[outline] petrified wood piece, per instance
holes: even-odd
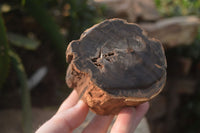
[[[66,81],[69,87],[76,89],[81,98],[87,103],[91,110],[99,114],[105,115],[118,113],[120,109],[126,106],[135,106],[151,99],[157,95],[161,91],[164,86],[166,78],[166,60],[163,48],[159,41],[147,37],[138,25],[128,23],[120,19],[111,19],[96,25],[85,31],[81,36],[79,40],[72,41],[69,45],[66,52],[66,57],[69,64],[66,77]]]

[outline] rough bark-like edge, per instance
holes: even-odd
[[[161,92],[164,87],[165,83],[162,83],[162,85],[155,94],[150,97],[143,97],[139,98],[133,97],[120,97],[112,95],[103,90],[95,85],[90,79],[89,75],[82,73],[72,64],[69,65],[67,72],[68,70],[68,76],[70,76],[72,78],[66,77],[66,81],[69,87],[73,88],[77,91],[79,96],[89,107],[92,111],[100,115],[107,115],[111,114],[115,115],[116,114],[124,107],[132,106],[136,106],[147,101],[148,101],[156,96]],[[155,89],[153,88],[149,87],[151,88],[149,89]],[[69,75],[70,73],[71,71],[71,75]],[[75,75],[72,74],[73,72]],[[164,82],[166,81],[165,79]]]

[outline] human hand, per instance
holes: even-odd
[[[85,103],[81,100],[79,101],[77,92],[73,91],[69,96],[62,104],[55,115],[49,120],[40,127],[36,132],[37,133],[69,133],[73,132],[73,130],[83,123],[88,113],[89,108],[88,107],[86,103]],[[139,123],[143,117],[146,113],[149,107],[149,103],[147,102],[145,103],[140,105],[136,107],[127,107],[121,110],[118,115],[116,120],[111,130],[111,133],[129,133],[134,132]],[[87,125],[83,131],[83,133],[106,133],[114,117],[113,115],[105,116],[96,115],[91,122]]]

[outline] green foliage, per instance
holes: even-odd
[[[54,48],[62,63],[63,65],[65,62],[65,56],[66,44],[69,44],[65,40],[63,36],[62,34],[61,36],[60,28],[56,23],[52,16],[49,15],[50,8],[51,9],[58,9],[62,14],[65,9],[68,14],[67,16],[66,14],[62,16],[64,21],[67,22],[67,26],[64,27],[68,28],[68,41],[70,41],[74,39],[78,39],[80,35],[84,30],[93,25],[101,20],[102,14],[102,9],[97,9],[94,7],[88,4],[88,0],[64,0],[60,1],[54,0],[21,0],[21,6],[22,4],[25,10],[19,10],[26,13],[26,11],[31,15],[34,17],[34,18],[41,26],[46,32],[47,36],[51,40],[51,44],[53,48]],[[16,7],[20,8],[20,3],[14,2],[19,6],[15,6],[16,9]],[[8,1],[8,4],[13,2]],[[66,5],[68,8],[66,10]]]
[[[21,0],[21,4],[24,5],[25,5],[26,1],[27,0]]]
[[[90,5],[88,5],[88,0],[68,0],[67,3],[69,7],[69,16],[66,18],[68,18],[70,23],[69,32],[69,40],[71,40],[78,39],[81,33],[86,29],[93,25],[98,21],[95,21],[101,18],[96,10],[97,9]],[[97,17],[99,16],[99,18]]]
[[[47,35],[49,36],[50,40],[52,40],[52,45],[55,49],[58,55],[60,56],[62,64],[65,64],[65,52],[66,46],[64,45],[65,43],[64,37],[61,34],[59,30],[59,26],[55,23],[53,19],[48,13],[46,10],[41,4],[39,0],[26,0],[25,8],[37,21],[44,29],[45,30]]]
[[[200,1],[198,0],[155,0],[155,2],[160,12],[165,16],[174,16],[185,15],[189,15],[194,14],[200,16]]]
[[[13,33],[7,33],[9,42],[14,45],[20,47],[24,48],[28,50],[36,50],[39,45],[40,42],[34,39],[32,39],[25,37],[25,36]]]
[[[0,46],[1,50],[0,57],[0,76],[0,87],[6,79],[8,74],[9,69],[9,65],[10,59],[16,71],[20,84],[21,88],[22,100],[23,122],[23,129],[24,133],[32,133],[31,111],[30,93],[27,86],[27,79],[25,71],[22,63],[21,60],[17,54],[11,51],[11,50],[8,46],[7,36],[6,33],[6,29],[4,25],[2,17],[0,13]],[[35,42],[19,35],[13,34],[9,34],[9,38],[13,44],[16,44],[20,46],[20,45],[26,48],[31,48],[33,49],[37,47],[38,43]]]
[[[31,115],[32,117],[31,112],[32,112],[31,109],[31,104],[30,93],[28,89],[27,80],[27,78],[25,70],[20,58],[17,54],[10,50],[9,51],[9,55],[11,58],[12,63],[17,73],[18,78],[20,83],[21,93],[22,110],[22,116],[23,120],[22,124],[23,130],[24,133],[32,133],[32,122]]]
[[[3,19],[1,15],[1,12],[0,14],[0,88],[1,88],[6,79],[8,75],[9,69],[9,65],[10,59],[9,61],[8,51],[9,47],[8,45],[6,33],[6,29],[4,24]]]

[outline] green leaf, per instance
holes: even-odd
[[[1,13],[0,14],[0,88],[1,88],[6,79],[8,75],[9,69],[9,64],[10,60],[8,54],[8,50],[9,48],[7,40],[6,31],[6,30],[3,20]]]
[[[32,122],[31,103],[30,94],[27,83],[27,78],[25,70],[20,58],[17,54],[10,50],[9,53],[9,55],[11,58],[12,63],[15,69],[20,83],[21,93],[22,110],[23,123],[22,124],[23,128],[23,132],[26,133],[32,133]]]
[[[31,39],[27,37],[17,34],[11,33],[7,33],[8,37],[8,39],[10,42],[12,44],[19,47],[22,47],[29,50],[34,50],[39,46],[40,42],[37,40]]]

